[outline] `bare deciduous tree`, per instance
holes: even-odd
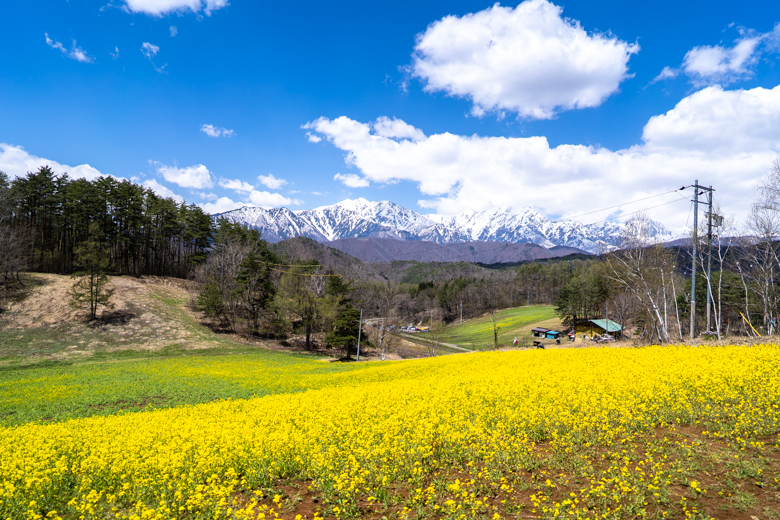
[[[498,336],[500,329],[500,319],[495,309],[494,309],[489,312],[489,317],[493,335],[493,347],[496,351],[500,347],[499,343]]]
[[[426,334],[425,349],[429,356],[434,357],[438,354],[443,344],[443,342],[446,337],[446,327],[443,323],[437,322],[429,330]]]
[[[635,297],[659,332],[661,341],[668,342],[670,338],[669,333],[670,324],[669,315],[669,308],[676,296],[673,285],[674,269],[674,259],[669,251],[651,241],[651,221],[645,214],[639,214],[628,221],[624,228],[620,244],[620,249],[607,255],[606,259],[611,271],[611,277],[627,292]]]

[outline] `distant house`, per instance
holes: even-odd
[[[589,320],[579,323],[575,327],[575,331],[577,335],[588,336],[592,337],[597,334],[609,334],[613,336],[618,335],[622,336],[623,328],[620,324],[608,319],[598,319],[594,320]]]
[[[557,340],[560,339],[562,333],[557,331],[549,330],[548,329],[544,336],[548,339],[553,339]]]
[[[542,337],[542,338],[546,337],[546,333],[551,329],[544,328],[542,327],[538,327],[533,329],[532,328],[531,332],[534,337]]]

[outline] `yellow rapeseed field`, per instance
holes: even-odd
[[[567,518],[706,517],[701,498],[721,494],[694,465],[706,447],[720,446],[723,468],[752,472],[748,478],[777,487],[777,476],[762,475],[762,468],[742,465],[739,457],[776,449],[780,421],[780,346],[618,348],[480,353],[404,362],[367,364],[349,375],[334,374],[332,385],[307,391],[112,416],[78,419],[52,424],[26,424],[0,429],[0,518],[274,518],[386,516],[400,518]],[[298,388],[294,370],[285,375],[274,374],[278,384]],[[302,496],[316,498],[305,511]],[[41,381],[41,393],[57,391]]]

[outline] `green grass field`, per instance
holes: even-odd
[[[530,336],[530,329],[539,326],[560,330],[561,325],[560,320],[556,315],[552,306],[526,306],[501,310],[497,312],[499,319],[499,343],[504,346],[510,346],[516,336],[521,340]],[[474,350],[484,350],[492,347],[493,341],[493,330],[489,315],[466,321],[462,324],[457,323],[450,326],[446,336],[445,342]]]

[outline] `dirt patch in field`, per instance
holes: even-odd
[[[11,303],[2,325],[2,329],[22,329],[45,326],[53,326],[85,322],[88,318],[87,310],[71,307],[69,291],[75,281],[71,277],[49,274],[36,274],[35,277],[41,284],[33,288],[23,301]],[[148,293],[147,286],[135,279],[124,277],[110,277],[109,289],[115,289],[111,299],[112,309],[101,307],[98,312],[98,322],[113,323],[120,317],[125,322],[136,315],[139,310],[134,303],[144,298]]]
[[[189,305],[192,298],[187,281],[155,277],[110,276],[108,289],[114,289],[110,299],[111,307],[99,307],[96,320],[90,322],[87,309],[72,307],[69,292],[74,282],[71,277],[51,274],[30,274],[36,281],[35,287],[31,285],[24,299],[13,303],[0,317],[0,365],[8,363],[1,360],[23,357],[35,362],[50,361],[80,360],[100,352],[114,352],[126,350],[157,351],[164,348],[193,349],[213,348],[222,342],[215,334],[200,325],[200,316]]]

